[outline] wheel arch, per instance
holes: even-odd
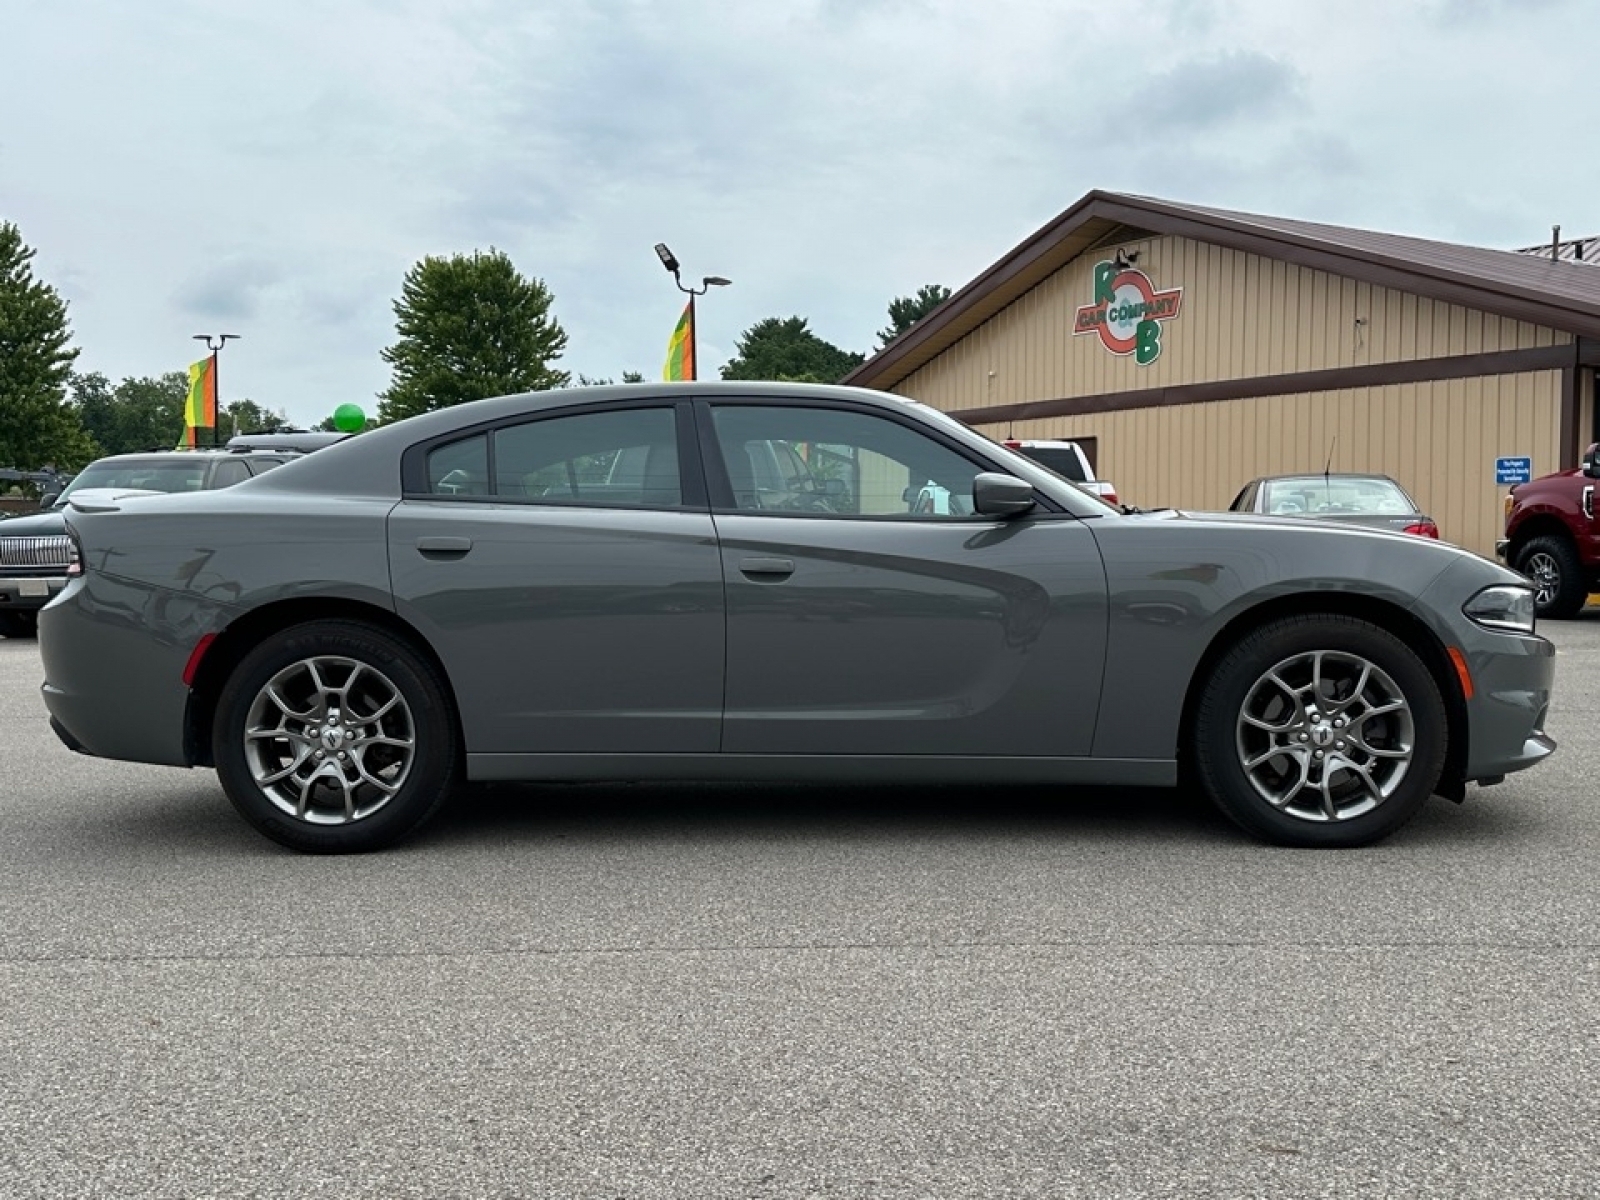
[[[457,746],[464,748],[464,734],[453,684],[444,664],[425,638],[401,616],[376,604],[344,598],[302,597],[270,603],[247,613],[221,631],[205,653],[195,675],[186,714],[185,737],[189,759],[196,766],[214,766],[211,728],[224,685],[247,654],[264,639],[290,627],[318,620],[350,620],[370,625],[397,638],[434,667],[443,683],[457,734]]]
[[[1570,526],[1562,517],[1553,512],[1542,512],[1530,516],[1520,523],[1512,535],[1505,554],[1505,561],[1514,567],[1524,547],[1531,541],[1537,538],[1549,536],[1561,537],[1576,545],[1576,539]]]
[[[1444,644],[1426,623],[1398,604],[1379,598],[1356,594],[1321,592],[1272,597],[1235,615],[1211,640],[1191,676],[1181,714],[1180,769],[1192,779],[1195,723],[1202,694],[1223,657],[1250,632],[1272,621],[1285,617],[1331,615],[1363,619],[1401,638],[1419,657],[1439,688],[1448,720],[1447,749],[1444,767],[1438,787],[1439,793],[1459,801],[1465,794],[1464,778],[1468,754],[1469,720],[1461,683]]]

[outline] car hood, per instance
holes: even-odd
[[[1373,539],[1388,543],[1396,541],[1417,547],[1419,552],[1437,554],[1451,559],[1463,557],[1477,560],[1479,556],[1445,541],[1405,534],[1402,528],[1297,516],[1280,516],[1235,512],[1216,512],[1167,509],[1126,515],[1124,519],[1134,521],[1169,521],[1204,529],[1241,531],[1249,528],[1297,531],[1300,535],[1315,537]]]
[[[31,537],[59,535],[65,532],[65,520],[61,510],[52,509],[33,513],[13,516],[0,521],[0,537]]]

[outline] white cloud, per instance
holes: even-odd
[[[650,247],[671,243],[689,277],[720,273],[736,281],[701,304],[702,363],[714,370],[745,327],[766,316],[804,315],[822,337],[866,351],[891,299],[932,281],[958,286],[1092,187],[1505,246],[1538,242],[1556,220],[1572,233],[1600,232],[1600,164],[1585,153],[1599,13],[1581,0],[1527,6],[1479,0],[1284,5],[1274,0],[1156,0],[1138,7],[1026,0],[809,0],[735,5],[722,0],[452,0],[451,4],[331,0],[327,4],[68,1],[26,6],[8,19],[8,69],[0,78],[0,218],[15,220],[70,303],[83,367],[118,377],[180,368],[193,356],[191,334],[230,328],[226,388],[311,422],[346,400],[369,406],[388,378],[378,352],[393,338],[392,298],[417,257],[498,246],[551,286],[571,344],[563,365],[595,377],[636,369],[653,379],[681,303]]]

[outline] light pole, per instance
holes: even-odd
[[[211,385],[217,408],[216,419],[220,420],[222,406],[221,401],[218,352],[230,340],[241,340],[241,335],[223,333],[221,334],[203,334],[193,335],[193,339],[203,341],[211,353]],[[212,446],[216,447],[218,440],[218,430],[215,422],[212,427]]]
[[[689,346],[690,380],[696,380],[698,367],[695,298],[706,293],[710,287],[723,287],[731,285],[730,279],[718,276],[703,276],[701,287],[697,288],[684,285],[680,277],[680,264],[665,243],[657,243],[654,248],[664,267],[671,273],[678,288],[689,296]]]

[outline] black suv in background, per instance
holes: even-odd
[[[76,475],[60,494],[47,493],[42,497],[43,511],[0,519],[0,635],[13,638],[33,636],[38,611],[66,585],[68,561],[68,540],[62,511],[72,494],[82,490],[108,488],[122,491],[181,492],[225,488],[302,456],[294,449],[258,449],[232,446],[225,450],[161,451],[111,456],[97,460]]]

